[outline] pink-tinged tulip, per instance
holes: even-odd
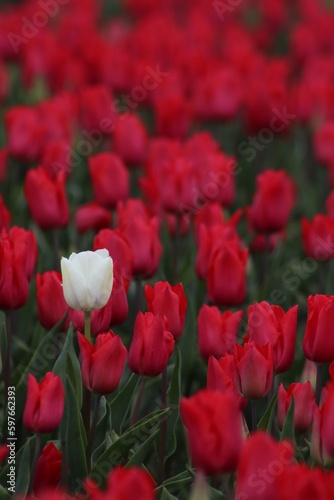
[[[288,441],[275,442],[271,436],[261,431],[255,433],[246,440],[243,445],[238,466],[236,480],[236,499],[259,500],[280,500],[277,492],[279,484],[281,481],[281,475],[285,469],[291,466],[293,459],[293,450],[291,445]]]
[[[294,205],[296,196],[294,182],[287,173],[283,170],[276,171],[267,169],[257,176],[257,190],[254,196],[252,205],[248,211],[248,215],[251,226],[258,232],[262,233],[275,232],[282,230],[286,225],[290,216],[291,211]]]
[[[62,453],[58,451],[58,450],[52,442],[45,446],[38,460],[33,485],[33,490],[36,496],[37,496],[44,491],[51,488],[56,489],[61,479],[62,461]]]
[[[294,383],[289,386],[287,391],[281,383],[278,389],[278,399],[277,420],[279,429],[282,430],[286,416],[292,400],[292,396],[294,399],[294,426],[296,431],[301,433],[306,432],[312,422],[315,405],[314,393],[310,381],[303,384],[299,383]]]
[[[216,304],[227,306],[236,306],[241,304],[246,298],[246,265],[248,257],[248,249],[241,249],[239,245],[236,241],[227,241],[211,255],[207,278],[207,289],[210,300]]]
[[[117,121],[113,135],[113,146],[115,151],[128,166],[138,166],[143,164],[146,156],[148,144],[148,135],[145,127],[139,116],[133,113],[121,115]]]
[[[248,309],[248,326],[249,340],[253,341],[262,346],[269,342],[273,348],[274,370],[277,374],[287,371],[291,366],[293,362],[295,350],[297,323],[298,306],[292,307],[285,313],[280,306],[272,305],[264,301],[252,304]]]
[[[81,363],[83,384],[88,390],[103,394],[107,394],[113,392],[118,386],[122,376],[127,356],[127,351],[119,336],[111,331],[107,333],[102,333],[97,336],[94,346],[80,333],[78,335],[78,340],[81,356]]]
[[[6,229],[7,230],[10,224],[11,220],[11,216],[10,212],[5,204],[5,203],[2,196],[0,194],[0,232],[2,229]]]
[[[155,283],[154,287],[148,284],[145,285],[145,295],[147,303],[148,311],[153,313],[155,315],[160,314],[168,319],[168,329],[173,335],[175,339],[179,338],[182,334],[184,327],[187,304],[187,300],[182,283],[173,286],[166,282],[158,281],[160,282]]]
[[[16,309],[22,307],[28,299],[29,291],[29,281],[33,274],[38,252],[36,239],[33,232],[14,226],[7,232],[3,231],[0,236],[0,309]]]
[[[29,209],[34,220],[43,229],[53,229],[65,227],[68,223],[70,214],[65,189],[65,178],[61,172],[54,180],[51,176],[42,166],[36,169],[30,169],[26,176],[24,190]]]
[[[90,177],[92,182],[94,197],[97,203],[106,208],[114,208],[120,200],[126,200],[129,194],[129,173],[119,156],[113,153],[102,152],[94,156],[89,157],[88,161]]]
[[[155,485],[150,475],[144,470],[137,467],[123,468],[125,467],[115,467],[109,474],[107,478],[107,485],[105,490],[101,491],[97,484],[93,480],[89,479],[85,481],[86,489],[89,495],[90,500],[133,500],[134,498],[137,500],[153,500],[156,498],[155,493]]]
[[[48,330],[52,329],[65,315],[68,310],[68,306],[65,301],[62,286],[62,278],[60,273],[56,271],[48,271],[43,274],[36,274],[36,284],[38,319],[42,326]]]
[[[254,342],[250,342],[243,345],[236,344],[234,355],[236,366],[236,376],[235,381],[238,392],[244,397],[251,400],[259,399],[267,395],[271,389],[273,378],[273,359],[272,348],[269,343],[263,346],[259,346]]]
[[[65,393],[62,381],[59,376],[55,376],[52,372],[48,372],[39,384],[32,374],[28,375],[27,395],[25,405],[23,417],[23,423],[26,428],[32,432],[37,433],[46,433],[51,432],[57,429],[62,419],[64,407]]]
[[[238,392],[235,385],[236,371],[234,356],[230,354],[227,354],[218,361],[214,356],[210,356],[208,361],[207,384],[208,389],[220,391],[221,393],[231,392],[238,402],[241,410],[243,410],[247,404],[247,399],[243,398]]]
[[[167,320],[160,315],[155,315],[150,312],[144,314],[139,312],[135,321],[133,336],[129,351],[128,361],[130,369],[134,372],[142,376],[152,377],[160,374],[164,370],[173,351],[174,347],[174,338],[171,332],[169,332],[166,326]]]
[[[334,258],[334,219],[330,216],[319,214],[314,217],[313,221],[309,221],[305,218],[301,218],[301,231],[304,251],[306,255],[319,261],[325,261]]]
[[[160,258],[162,251],[162,246],[159,239],[159,226],[158,219],[155,217],[146,220],[140,216],[134,216],[133,218],[129,219],[120,226],[121,235],[127,240],[133,252],[134,257],[133,266],[133,273],[137,276],[151,277],[156,271],[158,267]]]
[[[314,460],[325,466],[332,466],[334,463],[334,429],[333,425],[334,413],[334,385],[331,381],[326,388],[324,399],[320,408],[315,409],[313,422],[311,444],[311,455]]]
[[[198,331],[198,338],[199,350],[202,357],[207,359],[212,355],[219,359],[227,353],[233,354],[236,342],[238,326],[241,320],[243,312],[239,311],[233,313],[230,311],[221,312],[217,307],[213,306],[203,305],[200,310],[197,321]]]
[[[306,357],[312,361],[319,363],[323,363],[332,362],[334,359],[334,337],[328,334],[331,330],[331,326],[334,320],[334,296],[316,294],[315,296],[311,295],[308,298],[308,312],[305,335],[303,341],[303,350]]]
[[[232,394],[204,389],[189,398],[181,398],[180,405],[181,418],[186,429],[190,454],[193,463],[195,467],[205,474],[210,475],[221,474],[233,471],[236,469],[242,444],[242,426],[241,413],[239,409],[237,401]]]
[[[111,213],[106,209],[94,202],[90,202],[78,208],[75,215],[74,223],[78,232],[78,233],[82,234],[90,230],[97,231],[101,229],[110,227],[112,219]]]

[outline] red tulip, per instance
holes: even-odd
[[[276,171],[267,169],[257,177],[257,190],[250,208],[248,214],[251,226],[257,231],[261,233],[276,232],[284,229],[288,221],[292,209],[295,202],[295,189],[293,181],[287,173],[283,170]]]
[[[8,155],[8,149],[6,148],[2,148],[4,149],[0,149],[0,182],[2,182],[6,179],[7,175]]]
[[[97,336],[94,346],[79,332],[78,339],[80,349],[81,357],[82,377],[84,385],[88,390],[103,394],[107,394],[113,392],[118,386],[122,376],[127,356],[127,351],[122,342],[119,336],[111,331],[107,333],[102,333]]]
[[[52,442],[45,446],[38,460],[33,485],[33,491],[37,496],[41,493],[47,489],[56,488],[61,480],[62,460],[62,453],[58,451],[58,450]]]
[[[298,306],[292,307],[285,313],[280,306],[271,305],[264,301],[259,303],[255,303],[248,308],[248,326],[249,340],[263,346],[269,342],[273,348],[274,370],[277,374],[287,371],[291,366],[293,362],[295,350],[297,323]]]
[[[319,214],[314,217],[313,221],[309,221],[305,218],[301,218],[301,227],[303,246],[305,254],[310,257],[320,261],[331,259],[334,257],[334,219],[330,216]]]
[[[48,140],[44,145],[41,157],[41,164],[43,168],[47,170],[53,179],[56,179],[59,173],[63,173],[65,179],[67,178],[73,169],[70,152],[71,147],[67,139],[56,139],[54,140]]]
[[[334,337],[328,334],[334,321],[334,296],[324,295],[310,295],[308,298],[308,312],[305,335],[303,341],[303,350],[306,357],[311,360],[318,363],[325,363],[334,361]]]
[[[5,118],[6,129],[8,140],[8,152],[17,159],[29,162],[38,160],[43,142],[44,131],[39,114],[36,108],[25,106],[11,107],[6,113]]]
[[[42,326],[48,330],[52,329],[65,315],[68,310],[68,306],[64,298],[62,286],[62,278],[60,273],[56,271],[49,271],[42,274],[37,274],[36,277],[38,319]]]
[[[333,382],[330,382],[327,387],[325,393],[325,397],[320,408],[321,409],[316,408],[314,414],[311,443],[311,455],[313,459],[324,466],[333,465],[334,461],[334,430],[333,426],[334,412],[334,386]]]
[[[61,378],[59,376],[55,376],[52,372],[48,372],[39,384],[33,375],[29,374],[28,377],[27,396],[23,416],[23,425],[29,430],[35,433],[46,433],[51,432],[57,429],[62,419],[64,407],[65,392]]]
[[[334,474],[329,471],[325,471],[318,468],[311,468],[304,464],[294,464],[284,469],[279,477],[279,481],[276,483],[278,488],[278,496],[279,500],[290,500],[292,495],[293,495],[294,500],[311,500],[315,499],[328,500],[332,500],[332,496],[334,485]]]
[[[315,405],[314,393],[310,382],[303,383],[292,383],[286,391],[282,383],[279,385],[278,392],[278,399],[277,420],[279,429],[282,430],[286,416],[292,400],[294,396],[294,426],[296,431],[301,433],[306,432],[312,422]]]
[[[242,428],[241,413],[238,407],[237,401],[232,394],[204,389],[189,398],[181,398],[180,405],[181,417],[187,431],[188,441],[191,458],[195,467],[205,474],[212,475],[230,472],[235,470],[237,465],[242,443]]]
[[[96,202],[91,202],[86,204],[79,207],[76,212],[74,221],[77,231],[81,234],[91,230],[97,231],[101,229],[110,227],[112,218],[110,212],[106,209],[100,206]]]
[[[269,343],[262,347],[258,346],[255,342],[249,342],[243,346],[236,344],[234,354],[236,366],[236,376],[235,381],[238,392],[244,397],[251,400],[259,399],[267,395],[271,389],[273,378],[273,361],[272,348]]]
[[[173,351],[174,347],[174,338],[171,332],[168,331],[166,326],[167,320],[160,315],[155,315],[150,312],[144,314],[139,312],[135,321],[133,336],[129,351],[128,361],[130,369],[134,372],[142,376],[152,377],[160,374],[164,370]]]
[[[210,356],[208,361],[207,384],[208,389],[220,391],[221,393],[231,392],[239,404],[240,409],[243,410],[247,404],[247,399],[243,398],[238,392],[235,385],[236,371],[236,366],[234,356],[230,354],[227,354],[218,360],[214,356]]]
[[[26,177],[24,190],[29,209],[34,220],[43,229],[52,229],[65,227],[69,221],[69,208],[65,191],[65,182],[64,175],[60,173],[54,181],[51,176],[42,166],[38,168],[29,170]]]
[[[2,196],[0,194],[0,230],[5,229],[7,230],[10,224],[11,220],[11,216],[10,212],[6,206]]]
[[[319,162],[325,164],[326,167],[333,162],[334,154],[333,140],[334,140],[334,121],[329,121],[322,124],[315,133],[313,139],[315,156]]]
[[[106,208],[114,208],[118,201],[127,199],[129,192],[129,174],[125,166],[119,156],[113,153],[108,153],[104,152],[88,158],[89,171],[93,187],[94,197],[97,203]]]
[[[211,255],[208,272],[207,281],[207,289],[210,300],[216,304],[227,306],[236,306],[242,303],[246,297],[246,265],[248,257],[248,249],[241,249],[239,245],[235,240],[227,241]]]
[[[154,287],[148,284],[145,285],[145,294],[147,303],[148,311],[153,313],[155,315],[160,314],[168,319],[168,329],[173,335],[175,339],[179,338],[182,334],[184,327],[187,304],[187,300],[182,283],[172,286],[167,282],[158,281],[160,282],[155,283]]]
[[[84,129],[88,142],[98,146],[95,142],[102,143],[102,133],[106,134],[110,133],[115,113],[112,101],[112,96],[106,86],[100,85],[94,85],[81,90],[79,97],[80,111],[80,121]],[[97,135],[99,139],[90,139],[88,134],[90,133],[93,137],[93,133]]]
[[[198,329],[198,336],[199,350],[202,357],[206,359],[212,355],[219,359],[227,353],[233,353],[236,342],[238,326],[242,317],[242,311],[238,311],[233,313],[230,311],[221,312],[217,307],[213,306],[203,305],[200,310],[197,321]]]
[[[238,466],[236,481],[236,499],[259,500],[280,500],[278,493],[278,487],[281,481],[281,476],[286,468],[291,466],[293,458],[293,449],[289,442],[285,441],[277,442],[269,435],[261,431],[250,436],[245,442],[242,449]]]
[[[113,133],[113,144],[115,152],[120,156],[125,163],[130,166],[137,166],[143,164],[146,155],[148,144],[148,135],[145,127],[138,115],[133,113],[120,116],[116,123],[115,129]]]

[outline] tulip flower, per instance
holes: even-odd
[[[65,300],[61,283],[62,281],[61,274],[56,271],[49,271],[42,274],[36,274],[37,304],[38,317],[39,321],[43,327],[49,330],[53,328],[65,315],[68,309],[68,306]],[[66,326],[64,324],[64,330],[66,330]]]
[[[233,395],[229,393],[222,394],[221,392],[204,389],[189,398],[181,398],[180,407],[181,417],[186,429],[187,433],[190,454],[194,466],[204,473],[209,475],[220,474],[233,471],[237,465],[242,443],[242,426],[241,413],[238,407],[237,401]]]
[[[241,410],[243,410],[247,404],[248,401],[240,395],[236,388],[235,382],[236,374],[236,366],[233,354],[227,354],[218,361],[214,356],[210,356],[208,361],[207,384],[208,389],[220,391],[221,393],[231,392],[238,402]]]
[[[199,350],[201,355],[204,359],[208,359],[212,355],[219,359],[227,353],[233,353],[236,342],[237,330],[242,317],[242,311],[238,311],[233,313],[230,311],[221,312],[217,307],[213,306],[203,305],[200,309],[197,322],[198,326],[198,336]]]
[[[36,468],[35,475],[33,483],[33,491],[37,496],[48,488],[56,488],[61,480],[62,458],[62,453],[58,451],[55,445],[51,442],[45,446],[38,460]]]
[[[278,392],[278,398],[277,421],[279,429],[282,430],[286,416],[292,400],[292,395],[294,398],[294,426],[296,431],[301,433],[306,432],[312,422],[315,405],[314,393],[310,382],[303,383],[292,383],[286,391],[282,383],[279,385]]]
[[[102,250],[81,252],[77,254],[73,252],[68,260],[62,256],[61,263],[61,268],[63,283],[64,296],[68,305],[74,309],[86,311],[92,311],[101,308],[107,304],[111,294],[113,282],[113,262],[107,249]]]
[[[182,334],[184,326],[187,305],[187,301],[182,283],[172,286],[167,282],[158,281],[160,282],[155,283],[154,287],[148,284],[145,285],[145,293],[148,309],[148,311],[154,314],[160,314],[168,319],[168,329],[173,335],[175,339],[179,338]]]
[[[279,477],[279,481],[275,482],[278,488],[277,493],[279,500],[291,500],[292,494],[294,500],[311,500],[315,499],[328,500],[332,499],[334,484],[334,474],[316,467],[310,467],[305,464],[294,464],[285,468]]]
[[[27,394],[23,417],[23,425],[29,430],[35,433],[46,433],[54,431],[60,424],[63,414],[64,407],[65,393],[62,381],[59,376],[55,376],[52,372],[48,372],[39,384],[32,374],[28,374],[28,379]]]
[[[79,332],[78,339],[80,349],[81,357],[82,377],[84,386],[90,391],[96,392],[100,394],[107,394],[113,392],[117,387],[121,379],[125,364],[127,355],[127,351],[120,338],[111,331],[107,333],[102,333],[98,335],[94,346]]]
[[[171,332],[169,332],[166,326],[168,320],[160,315],[155,315],[150,312],[144,314],[139,312],[135,321],[133,336],[129,351],[128,363],[131,370],[139,375],[151,377],[158,375],[164,370],[173,351],[174,347],[174,338]]]
[[[113,135],[113,146],[115,151],[123,160],[128,166],[137,166],[143,163],[146,155],[148,144],[148,135],[145,127],[139,116],[133,113],[123,114],[117,121]]]
[[[281,307],[275,305],[271,305],[267,302],[253,303],[248,309],[248,339],[262,346],[269,342],[273,348],[274,370],[278,374],[286,371],[291,367],[294,358],[296,338],[298,306],[292,307],[285,313]]]
[[[273,438],[264,432],[260,431],[250,436],[245,442],[242,449],[238,466],[236,480],[236,499],[258,500],[279,499],[277,495],[277,490],[281,480],[281,475],[286,468],[291,466],[293,459],[293,450],[291,445],[288,441],[275,442]]]
[[[313,221],[309,221],[305,218],[301,218],[301,231],[304,251],[306,255],[319,261],[325,261],[334,258],[334,249],[333,245],[334,239],[334,220],[332,217],[325,215],[319,214],[314,217]]]
[[[262,347],[253,342],[249,342],[243,346],[236,344],[234,355],[236,366],[236,377],[235,381],[237,389],[242,396],[248,399],[253,400],[261,398],[267,395],[271,389],[273,378],[273,361],[272,348],[269,343]]]
[[[303,341],[303,350],[306,357],[312,361],[319,363],[323,363],[332,362],[334,359],[334,337],[328,333],[331,324],[332,326],[334,319],[334,296],[316,294],[315,296],[311,295],[308,298],[308,312],[305,335]]]
[[[94,202],[90,202],[78,208],[76,212],[74,221],[77,231],[82,234],[90,230],[98,230],[109,227],[111,224],[112,217],[109,211],[103,207]]]
[[[325,397],[320,407],[315,409],[312,431],[311,444],[311,456],[317,462],[325,466],[333,466],[334,462],[334,429],[333,425],[334,413],[334,383],[330,382],[326,388]]]

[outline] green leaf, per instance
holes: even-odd
[[[3,500],[9,500],[13,497],[8,493],[8,491],[7,487],[6,489],[1,486],[0,487],[0,498]]]
[[[178,500],[177,497],[173,496],[170,492],[169,494],[168,490],[165,488],[162,489],[162,493],[160,499],[161,500]]]
[[[17,469],[16,488],[16,492],[23,494],[25,494],[28,492],[30,480],[30,471],[31,455],[30,444],[31,443],[27,442],[22,451],[22,455],[20,456],[20,460],[17,460]]]
[[[269,404],[264,414],[258,423],[257,428],[258,430],[262,430],[266,431],[270,433],[271,431],[272,424],[275,413],[275,406],[277,398],[277,393],[272,399]]]
[[[294,396],[292,396],[292,399],[286,416],[281,434],[281,440],[291,440],[293,441],[295,437],[294,424],[294,410],[295,406],[294,401]]]
[[[96,476],[100,474],[101,479],[104,479],[111,468],[125,462],[130,450],[140,443],[145,440],[155,427],[160,423],[161,419],[165,417],[169,410],[168,408],[165,409],[157,410],[151,413],[136,423],[120,436],[101,456],[91,470],[90,475]]]
[[[179,418],[179,403],[181,387],[181,359],[180,350],[178,346],[176,349],[176,360],[172,377],[169,388],[167,394],[167,404],[170,408],[170,412],[168,416],[167,427],[166,452],[165,459],[173,455],[176,449],[177,445],[176,432],[176,428]]]
[[[16,454],[16,470],[18,474],[16,481],[16,491],[18,491],[18,485],[24,489],[24,483],[27,479],[23,477],[25,473],[30,474],[30,466],[29,468],[30,461],[30,457],[32,457],[35,445],[36,445],[36,436],[33,436],[25,442],[23,446],[20,448]],[[10,464],[7,464],[2,470],[0,474],[0,482],[5,488],[7,485],[7,475],[9,471]],[[18,483],[20,472],[21,474],[20,483]],[[18,465],[21,464],[20,469],[19,469]],[[29,477],[28,480],[29,483]]]
[[[127,467],[132,466],[141,466],[147,454],[151,447],[153,447],[153,442],[156,438],[159,433],[159,429],[158,429],[152,433],[136,450],[131,457],[127,463]]]
[[[187,470],[185,471],[165,480],[163,484],[156,489],[157,493],[161,491],[163,487],[168,488],[168,490],[174,491],[177,492],[181,490],[193,481],[193,477],[190,472]]]
[[[53,374],[61,376],[64,386],[66,382],[66,376],[69,376],[77,397],[79,409],[82,407],[82,386],[81,371],[80,366],[74,347],[73,340],[75,336],[72,323],[71,324],[66,335],[65,341],[60,355],[56,361],[53,368]]]
[[[109,403],[110,409],[112,412],[113,426],[116,431],[120,432],[122,424],[128,413],[131,403],[132,397],[134,393],[139,382],[139,378],[134,374],[132,374],[129,379],[124,386]]]
[[[106,441],[106,436],[111,432],[112,426],[111,412],[110,407],[105,397],[102,396],[100,404],[100,408],[101,416],[99,421],[97,425],[94,442],[95,446],[95,449],[92,455],[92,463],[94,464],[105,450],[107,446]]]
[[[66,377],[66,388],[65,409],[63,419],[65,423],[65,430],[63,426],[61,431],[65,433],[65,440],[62,436],[62,441],[66,441],[66,455],[70,470],[70,486],[77,486],[77,479],[81,480],[86,477],[88,472],[87,468],[85,448],[86,442],[84,428],[80,411],[76,397],[75,391],[68,376]]]

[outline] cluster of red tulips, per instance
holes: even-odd
[[[334,484],[334,267],[334,7],[329,0],[144,0],[20,0],[2,3],[0,10],[0,230],[0,498],[24,500],[214,500],[222,498],[240,500],[333,499]]]

